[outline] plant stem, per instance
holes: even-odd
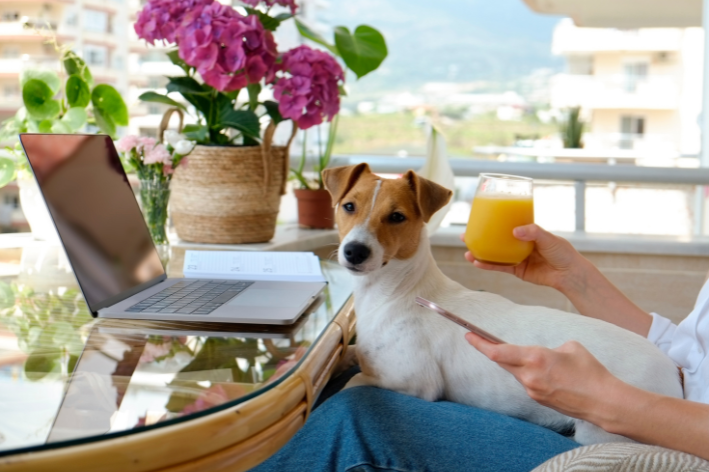
[[[339,121],[339,114],[337,114],[330,123],[330,126],[328,134],[328,140],[324,156],[323,157],[320,162],[319,177],[319,187],[320,189],[324,188],[324,184],[322,178],[322,172],[329,164],[334,146],[334,142],[336,137],[337,129]]]

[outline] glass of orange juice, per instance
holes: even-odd
[[[513,236],[513,228],[534,223],[533,192],[533,182],[531,178],[501,174],[488,174],[482,173],[476,193],[474,197],[464,239],[466,245],[474,257],[482,262],[500,265],[517,265],[527,258],[533,249],[535,243],[520,241]]]

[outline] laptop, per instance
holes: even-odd
[[[94,317],[127,319],[258,324],[292,324],[309,307],[327,284],[321,282],[289,282],[210,279],[168,278],[165,272],[111,138],[103,135],[20,134],[20,140],[86,302]]]

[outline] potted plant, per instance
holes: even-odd
[[[39,239],[56,239],[56,232],[18,140],[18,133],[32,132],[37,133],[73,133],[87,130],[87,125],[95,127],[103,133],[115,137],[118,126],[128,126],[128,110],[119,92],[109,84],[95,84],[90,70],[83,60],[67,48],[58,48],[66,79],[63,84],[60,76],[56,71],[39,69],[27,69],[21,74],[20,81],[24,106],[12,117],[4,121],[0,130],[0,141],[15,141],[14,147],[8,149],[8,157],[0,157],[0,187],[17,178],[22,208],[34,236]]]
[[[360,71],[376,68],[387,54],[382,34],[367,26],[359,26],[353,34],[343,27],[337,29],[334,46],[329,44],[302,23],[296,22],[301,35],[324,46],[325,51],[303,45],[280,54],[272,34],[282,22],[293,18],[298,7],[293,0],[244,0],[243,8],[235,8],[210,0],[149,0],[138,16],[135,27],[138,36],[153,44],[158,41],[177,46],[167,55],[185,74],[169,78],[166,96],[150,91],[140,96],[141,100],[165,104],[185,110],[185,106],[169,95],[177,93],[193,107],[198,123],[185,126],[182,132],[197,144],[190,157],[190,167],[177,169],[173,181],[171,211],[176,231],[182,239],[195,242],[220,243],[264,242],[272,238],[289,167],[288,146],[272,146],[272,139],[276,125],[287,118],[294,121],[292,140],[297,129],[306,129],[332,119],[338,112],[345,76],[335,57],[340,57],[351,70]],[[260,92],[266,88],[272,89],[274,100],[260,100]],[[291,13],[273,14],[273,4],[289,7]]]

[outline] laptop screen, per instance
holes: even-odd
[[[20,139],[56,227],[79,284],[93,314],[100,309],[135,293],[158,278],[164,278],[164,271],[148,230],[111,138],[103,135],[21,134]]]

